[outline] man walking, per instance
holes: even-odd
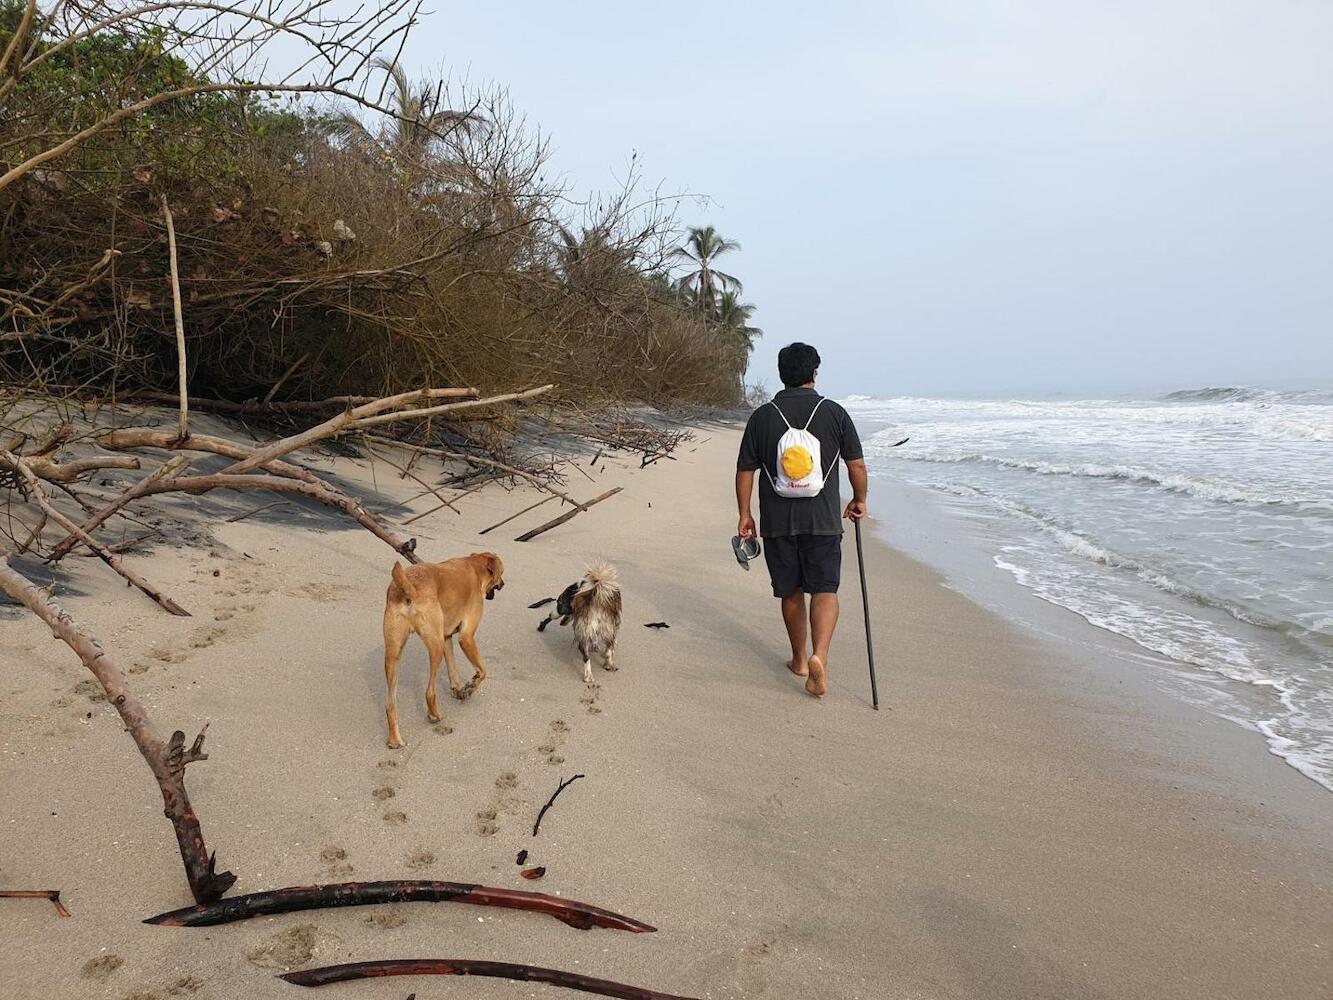
[[[837,595],[840,579],[842,528],[840,513],[838,462],[845,462],[854,495],[841,515],[855,522],[866,516],[867,472],[857,431],[845,410],[835,402],[820,396],[814,389],[821,357],[813,346],[793,342],[778,353],[779,376],[785,388],[750,416],[739,450],[736,479],[740,538],[747,539],[762,535],[764,554],[775,595],[779,600],[793,655],[787,666],[797,676],[806,678],[806,691],[817,698],[825,695],[829,649],[840,612]],[[792,432],[800,428],[813,435],[818,447],[802,448],[798,442],[779,455],[780,441],[797,441]],[[754,481],[759,470],[760,526],[758,534],[751,509]],[[808,458],[818,455],[818,469]],[[803,489],[806,495],[789,495]]]

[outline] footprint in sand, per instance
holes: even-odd
[[[382,818],[385,823],[389,825],[403,825],[407,823],[408,817],[406,813],[401,810],[388,810],[383,814]]]
[[[149,649],[149,656],[153,659],[163,663],[172,664],[184,663],[188,657],[185,652],[175,649],[169,645],[155,645]]]
[[[188,645],[192,649],[201,649],[210,647],[219,639],[226,635],[226,629],[219,627],[211,627],[195,633],[190,637]]]
[[[436,863],[438,857],[431,851],[422,847],[416,847],[407,855],[406,864],[409,869],[420,871],[430,868]]]
[[[247,960],[258,967],[289,970],[308,963],[313,956],[317,943],[318,927],[312,923],[293,927],[272,936],[264,943],[245,953]]]
[[[327,876],[344,877],[351,875],[354,870],[354,866],[346,860],[347,856],[346,850],[335,844],[322,849],[319,856],[321,861],[324,864]]]
[[[123,965],[123,958],[113,953],[106,953],[98,956],[86,962],[82,967],[81,974],[84,978],[92,979],[103,983],[118,969]]]
[[[337,600],[351,589],[345,586],[319,581],[309,581],[284,591],[288,596],[302,597],[321,602],[332,602]]]
[[[74,703],[75,699],[74,695],[70,694],[66,694],[56,697],[51,703],[51,707],[56,708],[64,708],[68,707]]]
[[[493,836],[498,832],[497,815],[497,808],[489,807],[478,812],[476,816],[478,822],[477,831],[481,836]]]
[[[562,720],[556,720],[549,725],[550,733],[546,741],[537,747],[538,753],[542,754],[546,763],[552,765],[557,765],[565,762],[565,758],[559,752],[563,745],[566,735],[569,731],[569,726]]]
[[[496,813],[515,813],[522,809],[526,803],[522,796],[516,793],[520,783],[517,773],[512,771],[504,771],[499,774],[495,781],[496,793],[494,801],[494,809]]]
[[[194,994],[204,987],[204,981],[197,976],[187,975],[177,979],[166,989],[169,996],[186,996]]]
[[[383,802],[396,796],[396,789],[388,785],[382,785],[375,788],[371,793],[371,798],[378,802]]]
[[[585,685],[586,692],[580,699],[580,703],[585,706],[589,715],[601,714],[602,710],[599,703],[601,699],[601,684],[594,682]]]
[[[150,665],[141,661],[135,661],[128,667],[128,673],[133,675],[142,674],[146,672],[150,669]]]
[[[84,696],[91,702],[96,703],[106,701],[105,692],[99,682],[92,678],[88,678],[79,682],[73,689],[74,694]]]

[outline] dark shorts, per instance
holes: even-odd
[[[775,597],[782,598],[801,592],[809,594],[837,593],[840,581],[842,539],[840,535],[792,535],[763,538],[763,553],[769,572]]]

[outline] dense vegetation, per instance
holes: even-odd
[[[712,404],[737,402],[755,330],[736,279],[715,269],[716,259],[736,247],[708,228],[679,232],[667,202],[640,193],[637,175],[621,190],[581,206],[547,176],[547,146],[497,91],[464,91],[409,79],[391,59],[360,63],[360,90],[332,77],[310,87],[266,87],[246,78],[255,57],[184,1],[172,19],[116,18],[125,6],[101,4],[50,20],[28,0],[0,0],[0,378],[11,385],[109,392],[175,388],[177,360],[165,212],[174,218],[191,391],[199,396],[306,398],[452,384],[501,389],[552,381],[569,397]]]

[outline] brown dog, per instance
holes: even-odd
[[[458,700],[479,689],[488,674],[476,642],[476,632],[482,619],[483,597],[489,601],[504,586],[502,561],[496,554],[487,552],[456,558],[439,563],[407,566],[395,563],[387,593],[383,623],[385,647],[386,709],[389,748],[404,747],[397,720],[396,683],[400,654],[410,634],[416,632],[425,644],[429,655],[429,678],[426,693],[427,715],[433,723],[441,720],[436,701],[436,683],[441,657],[446,663],[452,692]],[[453,635],[476,671],[467,691],[461,686],[453,652]]]

